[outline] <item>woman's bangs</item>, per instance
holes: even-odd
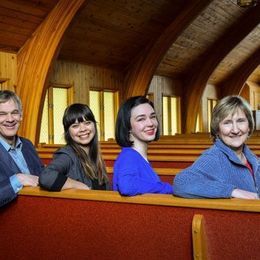
[[[67,116],[67,124],[70,126],[75,123],[78,122],[80,123],[81,122],[85,121],[85,118],[82,112],[78,111],[73,113],[72,113]]]

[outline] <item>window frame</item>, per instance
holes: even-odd
[[[62,88],[67,89],[67,102],[66,107],[72,104],[74,100],[74,94],[73,96],[74,90],[74,86],[70,84],[56,83],[50,83],[49,86],[46,91],[44,96],[43,103],[43,105],[46,97],[46,93],[48,96],[48,102],[47,106],[48,110],[48,144],[55,144],[54,141],[54,106],[53,89],[56,88]],[[43,112],[44,104],[42,108],[42,114]],[[39,135],[39,140],[40,138],[40,133]],[[41,133],[41,129],[40,127],[40,131]]]
[[[174,135],[180,133],[181,133],[181,97],[176,95],[164,95],[162,92],[162,135],[166,135],[166,134],[163,133],[165,132],[164,125],[164,115],[163,102],[164,98],[167,98],[168,104],[167,108],[168,116],[167,121],[168,119],[168,133],[171,133],[167,135],[171,135]],[[171,99],[174,98],[176,99],[176,112],[177,116],[176,121],[176,132],[173,134],[173,123],[171,119],[172,117],[172,104]]]
[[[99,104],[100,115],[99,116],[100,120],[99,125],[100,132],[99,135],[100,135],[99,139],[100,141],[104,141],[105,139],[105,122],[104,103],[104,93],[106,92],[113,93],[113,113],[114,121],[116,122],[117,113],[119,108],[119,91],[117,90],[106,89],[90,88],[89,92],[93,91],[98,92],[99,96],[100,103]],[[95,115],[94,115],[95,117],[97,116]],[[89,95],[90,97],[90,92]]]

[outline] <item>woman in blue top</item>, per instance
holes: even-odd
[[[250,150],[245,143],[248,137],[252,134],[254,127],[254,122],[251,110],[249,104],[242,98],[238,96],[229,96],[222,99],[213,110],[211,125],[211,134],[214,140],[214,145],[203,153],[194,164],[177,175],[174,180],[174,194],[182,197],[193,198],[228,198],[257,199],[260,186],[260,167],[259,160]]]
[[[119,191],[121,195],[132,196],[145,193],[157,193],[172,194],[172,188],[170,184],[162,182],[152,168],[147,158],[147,153],[148,143],[155,140],[158,140],[159,136],[159,131],[158,122],[153,103],[143,96],[130,97],[121,107],[120,106],[116,122],[116,142],[123,148],[117,159],[114,166],[113,185],[113,190]]]

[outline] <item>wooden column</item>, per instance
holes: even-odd
[[[86,0],[60,0],[44,21],[37,29],[29,40],[25,44],[19,52],[17,56],[18,69],[17,74],[17,93],[21,98],[23,105],[23,121],[20,128],[20,134],[30,139],[35,144],[38,140],[41,116],[40,114],[43,103],[43,95],[45,92],[45,85],[47,81],[50,68],[52,63],[58,53],[59,46],[64,33],[77,11],[84,2]]]

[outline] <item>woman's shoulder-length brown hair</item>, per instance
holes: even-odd
[[[232,115],[239,109],[240,109],[244,112],[249,123],[249,136],[251,135],[254,129],[254,125],[255,125],[251,108],[249,104],[245,99],[240,96],[227,96],[220,100],[214,108],[212,113],[211,126],[211,130],[210,132],[213,139],[215,141],[218,135],[219,129],[219,123],[230,114]]]

